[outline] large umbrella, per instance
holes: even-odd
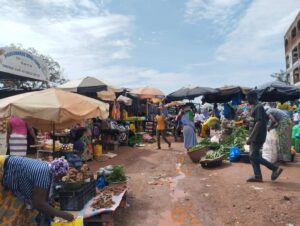
[[[61,129],[67,128],[77,122],[79,122],[89,118],[98,117],[105,120],[109,114],[109,105],[97,100],[73,93],[53,88],[46,90],[26,93],[6,98],[0,100],[0,119],[14,115],[22,118],[31,124],[33,127],[50,130],[54,122],[56,128]]]
[[[160,90],[159,89],[147,86],[145,87],[143,87],[131,90],[130,93],[131,95],[136,96],[141,99],[146,99],[159,98],[163,98],[165,96],[163,92]]]
[[[66,91],[80,93],[84,94],[85,93],[94,93],[105,90],[107,89],[107,85],[98,79],[93,77],[88,77],[90,76],[76,80],[70,81],[58,87],[58,88],[62,89]]]
[[[235,96],[240,95],[243,99],[251,89],[251,88],[236,86],[225,86],[223,87],[217,88],[217,93],[210,94],[204,95],[203,101],[209,103],[223,103],[231,101]]]
[[[116,98],[116,93],[121,93],[125,90],[123,88],[119,88],[112,86],[109,85],[107,88],[108,89],[103,91],[97,92],[97,98],[98,98],[105,101],[114,101]]]
[[[300,98],[300,88],[292,85],[287,84],[283,82],[277,81],[273,81],[275,82],[270,82],[263,85],[257,88],[256,90],[258,94],[261,101],[270,102],[280,101],[282,102],[287,101],[291,101]]]
[[[182,88],[172,93],[167,96],[167,99],[171,101],[181,100],[188,99],[188,100],[192,100],[197,97],[204,95],[216,93],[219,92],[215,89],[206,87],[195,87],[191,88],[189,87],[185,87],[187,88]]]
[[[131,98],[121,95],[117,98],[117,100],[118,102],[123,103],[127,106],[131,106],[133,101],[132,100]]]

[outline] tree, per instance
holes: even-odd
[[[58,62],[53,59],[52,57],[45,55],[41,54],[35,49],[31,47],[31,48],[26,49],[20,44],[11,44],[10,47],[14,47],[14,48],[29,52],[30,53],[41,58],[46,64],[48,67],[49,77],[49,81],[44,82],[42,81],[19,81],[11,80],[1,81],[3,87],[12,88],[29,88],[33,89],[46,88],[55,87],[64,83],[68,81],[69,80],[65,78],[63,74],[63,69]]]
[[[284,70],[283,72],[282,68],[279,73],[274,73],[270,75],[271,77],[276,79],[278,81],[286,83],[290,82],[288,80],[288,78],[286,74]]]

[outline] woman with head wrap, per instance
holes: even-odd
[[[273,130],[271,129],[276,129],[278,136],[279,140],[278,153],[278,160],[282,162],[286,162],[291,161],[291,151],[292,141],[291,137],[292,125],[293,127],[292,122],[289,116],[285,111],[267,106],[266,105],[265,109],[268,116],[271,122],[269,128],[268,126],[268,131]]]
[[[188,150],[198,143],[197,142],[195,130],[194,118],[191,107],[187,106],[184,109],[184,113],[181,118],[181,121],[183,126],[184,144],[186,149]]]
[[[66,160],[62,159],[56,159],[50,163],[45,162],[24,157],[14,156],[0,156],[0,179],[2,182],[0,185],[0,203],[6,203],[6,205],[0,205],[0,225],[28,226],[37,225],[36,218],[39,212],[54,217],[59,217],[69,221],[74,219],[73,215],[56,209],[51,206],[48,201],[52,193],[53,184],[67,174],[69,166]]]

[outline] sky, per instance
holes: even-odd
[[[270,74],[278,72],[285,67],[284,58],[284,35],[300,9],[300,0],[294,0],[115,0],[0,0],[0,46],[7,46],[11,44],[21,44],[25,48],[33,47],[39,52],[50,56],[60,63],[64,70],[64,74],[68,79],[72,80],[88,76],[94,76],[112,85],[133,88],[147,85],[159,88],[167,94],[185,86],[199,86],[218,87],[226,85],[240,85],[252,87],[257,86],[272,80]]]

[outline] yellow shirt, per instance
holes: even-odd
[[[290,110],[290,107],[288,103],[286,102],[282,104],[280,103],[277,104],[277,109],[284,110]]]
[[[216,117],[210,117],[209,119],[205,121],[203,125],[210,127],[212,127],[218,123],[219,121],[220,120]]]
[[[157,125],[156,129],[159,130],[164,130],[165,128],[165,120],[163,116],[161,115],[157,115],[156,118]]]

